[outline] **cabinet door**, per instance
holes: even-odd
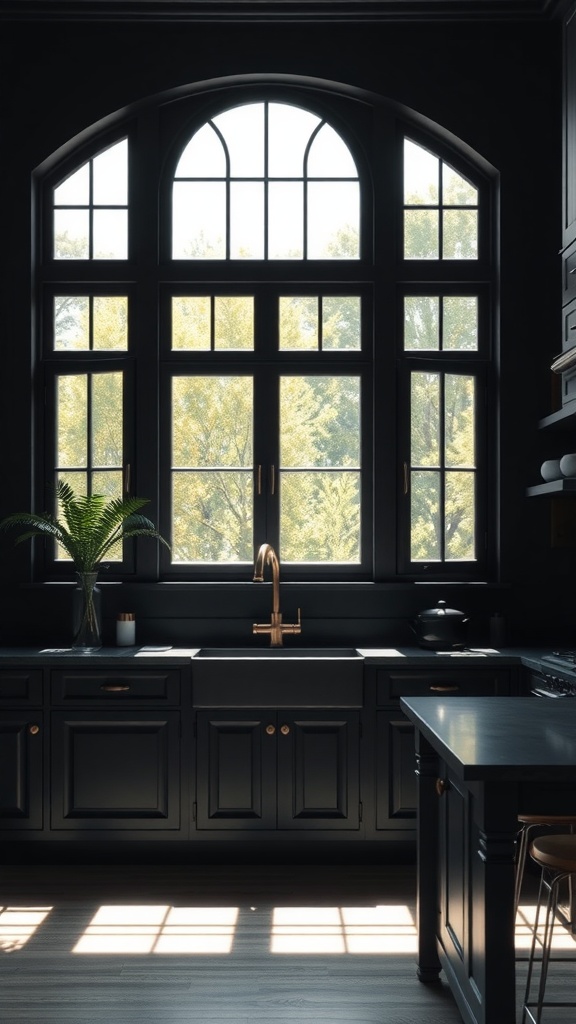
[[[376,775],[377,779],[376,800],[376,829],[414,830],[417,802],[415,767],[414,732],[412,724],[399,710],[377,712],[376,743]]]
[[[314,712],[296,713],[281,712],[278,716],[278,828],[319,830],[358,829],[360,820],[359,803],[359,713]]]
[[[42,829],[42,764],[43,730],[42,714],[31,709],[26,712],[12,712],[1,710],[0,715],[0,830]]]
[[[218,712],[198,712],[197,729],[197,805],[196,820],[198,829],[235,830],[253,830],[274,829],[276,825],[276,712]]]
[[[80,712],[54,712],[52,719],[52,765],[51,800],[53,829],[142,829],[151,830],[180,828],[180,717],[177,711],[156,714],[152,711],[116,712]]]

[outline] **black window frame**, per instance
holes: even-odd
[[[166,537],[169,533],[166,480],[167,423],[165,389],[169,373],[192,366],[188,353],[166,351],[168,297],[192,288],[201,294],[251,292],[290,294],[360,294],[366,314],[362,353],[330,353],[335,367],[357,367],[363,376],[363,409],[370,412],[363,426],[363,472],[365,479],[362,527],[362,565],[323,565],[319,570],[283,564],[283,579],[306,582],[452,580],[460,582],[486,580],[496,569],[496,444],[495,303],[497,291],[496,182],[482,162],[457,143],[418,124],[392,104],[356,99],[301,85],[249,82],[211,93],[186,96],[177,104],[145,103],[119,125],[73,147],[39,180],[38,259],[35,276],[38,300],[43,311],[37,336],[46,396],[59,366],[78,366],[123,364],[126,368],[125,457],[131,468],[131,492],[151,499],[146,511]],[[361,196],[361,247],[359,260],[239,261],[171,259],[171,186],[176,160],[196,129],[221,110],[265,98],[301,105],[330,123],[348,146],[358,166]],[[410,368],[431,353],[403,352],[402,310],[404,294],[478,294],[480,311],[478,352],[450,353],[457,364],[474,366],[482,381],[483,408],[478,410],[478,453],[480,493],[477,512],[478,557],[473,563],[424,566],[410,562],[403,475],[409,430],[405,390]],[[51,189],[87,160],[126,136],[129,148],[128,260],[53,260]],[[403,256],[403,208],[402,147],[405,136],[430,151],[478,187],[478,257],[474,260],[406,260]],[[65,289],[83,294],[128,293],[131,312],[129,353],[55,353],[50,347],[50,297]],[[185,582],[246,580],[246,565],[173,566],[166,552],[138,542],[113,571],[114,578]],[[45,442],[36,446],[36,489],[48,508],[54,483],[49,451],[55,425],[50,399],[35,420]],[[208,373],[208,365],[255,367],[258,357],[235,359],[216,353],[194,353],[193,365]],[[274,366],[306,369],[318,362],[318,353],[274,353]],[[67,571],[45,551],[33,568],[36,578],[49,578]],[[254,536],[254,548],[267,539],[264,518]]]

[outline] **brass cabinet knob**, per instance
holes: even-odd
[[[33,724],[29,726],[29,733],[32,735],[36,735],[39,733],[40,729],[39,725],[35,724]]]
[[[280,728],[281,733],[284,735],[288,735],[290,732],[290,726],[286,724],[283,724]]]
[[[270,724],[266,726],[266,733],[269,735],[274,735],[274,734],[276,730],[274,724]]]

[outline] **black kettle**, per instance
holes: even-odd
[[[464,612],[447,607],[445,600],[438,600],[436,607],[422,611],[417,615],[412,626],[417,638],[418,645],[425,648],[437,650],[463,649],[466,645],[466,626],[469,620]]]

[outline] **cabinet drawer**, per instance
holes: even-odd
[[[377,705],[395,704],[401,696],[437,696],[441,698],[452,696],[496,696],[507,695],[510,691],[509,672],[501,670],[442,670],[432,669],[426,672],[388,671],[377,672]]]
[[[576,298],[564,308],[563,315],[564,328],[563,337],[563,350],[567,350],[576,344]]]
[[[37,669],[32,670],[22,669],[5,669],[0,671],[0,706],[8,707],[17,704],[42,705],[42,671]]]
[[[52,704],[59,705],[74,703],[102,701],[109,702],[161,702],[167,705],[178,705],[180,696],[180,674],[178,670],[141,670],[135,671],[68,669],[51,672],[51,682]]]

